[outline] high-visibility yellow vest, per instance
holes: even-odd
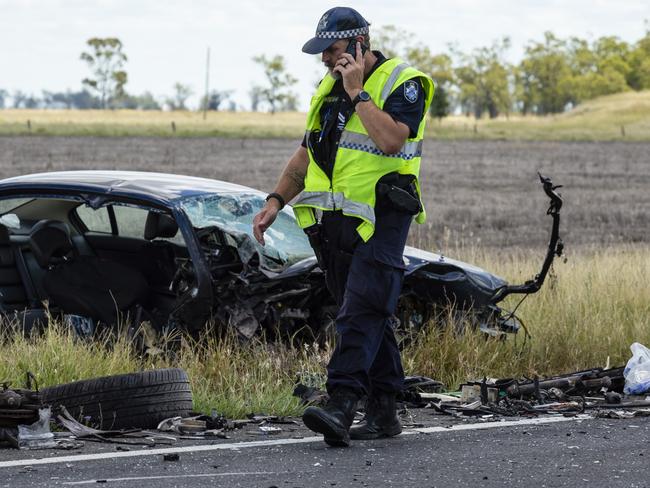
[[[424,114],[415,138],[408,138],[397,154],[387,154],[382,152],[368,134],[357,113],[353,112],[346,124],[339,141],[331,180],[315,161],[312,152],[308,148],[309,160],[304,190],[292,206],[299,226],[305,228],[316,223],[314,209],[326,211],[341,210],[345,215],[357,217],[362,220],[356,230],[365,242],[373,235],[375,226],[375,214],[374,210],[376,199],[375,188],[379,179],[386,174],[395,172],[416,176],[416,189],[420,195],[420,187],[418,179],[426,117],[434,92],[434,85],[429,77],[398,58],[393,58],[382,63],[371,75],[364,84],[364,90],[370,94],[372,100],[381,110],[389,95],[409,79],[420,78],[425,94]],[[328,73],[312,98],[307,118],[307,139],[312,131],[321,130],[320,111],[324,99],[332,90],[336,80]],[[421,211],[415,218],[416,222],[424,223],[426,216],[423,206]]]

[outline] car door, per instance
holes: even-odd
[[[168,288],[175,270],[175,257],[187,257],[187,252],[180,231],[173,237],[164,239],[146,240],[144,236],[147,218],[151,210],[141,207],[113,204],[94,209],[83,204],[76,209],[76,216],[83,225],[83,234],[86,241],[95,254],[100,257],[112,260],[139,271],[145,276],[150,285],[155,288]]]

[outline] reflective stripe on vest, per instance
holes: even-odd
[[[376,155],[398,158],[408,160],[412,159],[416,157],[421,157],[423,141],[407,141],[402,147],[398,153],[392,154],[385,153],[378,148],[375,143],[369,135],[361,134],[344,130],[340,138],[339,147],[367,152]]]
[[[381,93],[381,104],[383,104],[390,94],[393,86],[395,82],[404,69],[405,69],[410,65],[407,63],[401,63],[394,68],[386,82],[383,89]]]
[[[344,214],[358,216],[368,220],[373,224],[375,223],[375,217],[373,208],[369,205],[353,201],[346,199],[343,193],[317,192],[302,192],[299,203],[303,205],[308,205],[323,210],[342,210]]]
[[[356,230],[365,242],[373,235],[375,222],[374,206],[376,199],[375,187],[377,182],[383,175],[393,172],[414,175],[418,194],[420,193],[418,176],[423,144],[422,140],[426,121],[426,114],[431,103],[434,87],[430,78],[401,60],[393,59],[385,62],[366,80],[364,86],[379,109],[383,109],[384,103],[393,90],[409,79],[421,78],[426,99],[423,117],[420,123],[416,137],[407,139],[396,155],[384,153],[370,137],[357,114],[353,112],[347,122],[339,140],[334,167],[330,178],[315,161],[312,152],[308,149],[310,161],[305,179],[305,189],[292,205],[298,224],[304,228],[316,223],[314,209],[325,211],[340,210],[343,214],[358,217],[361,223]],[[306,136],[308,140],[312,132],[321,130],[319,113],[323,103],[334,85],[334,80],[331,75],[326,75],[312,99],[307,119]],[[416,217],[416,222],[422,223],[427,215],[423,209]]]

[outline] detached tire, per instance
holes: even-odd
[[[192,394],[187,374],[183,369],[170,368],[103,377],[69,383],[41,389],[43,403],[57,407],[63,404],[73,417],[87,424],[101,429],[156,428],[160,421],[173,416],[188,417],[192,409]]]

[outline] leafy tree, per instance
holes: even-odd
[[[160,103],[156,99],[149,91],[146,91],[140,95],[136,97],[137,103],[137,108],[141,110],[161,110]]]
[[[212,111],[218,111],[223,104],[230,99],[233,92],[232,90],[212,90],[206,100],[205,95],[202,99],[201,104],[201,110],[206,109]]]
[[[4,89],[0,89],[0,109],[4,109],[5,107],[5,101],[8,96],[8,92],[5,90]]]
[[[568,44],[568,59],[573,72],[573,78],[570,84],[570,97],[572,102],[576,104],[589,99],[604,95],[625,91],[629,89],[626,78],[632,71],[627,59],[630,52],[629,45],[616,37],[600,37],[591,45],[586,41],[572,37]]]
[[[13,108],[35,109],[39,107],[40,101],[37,97],[25,93],[19,90],[17,90],[12,94]]]
[[[630,45],[614,36],[602,37],[591,43],[583,39],[574,37],[563,41],[547,31],[544,42],[531,43],[527,46],[525,55],[516,72],[516,86],[515,91],[519,106],[524,113],[530,111],[541,114],[562,112],[568,104],[575,105],[585,100],[604,95],[626,91],[631,85],[630,80],[634,78],[634,68],[633,55]]]
[[[68,109],[72,108],[72,106],[69,97],[69,92],[50,92],[44,90],[42,93],[42,103],[44,108],[64,108]]]
[[[387,58],[398,57],[405,57],[410,45],[412,45],[414,40],[414,34],[393,25],[385,25],[372,30],[371,44],[374,49],[379,49]]]
[[[430,112],[431,116],[436,117],[440,121],[449,114],[449,108],[450,106],[447,94],[447,90],[445,89],[444,85],[441,84],[436,86],[429,112]]]
[[[377,47],[383,54],[389,57],[399,56],[431,77],[435,83],[436,89],[430,112],[435,117],[440,119],[448,115],[450,107],[449,94],[452,88],[454,80],[454,73],[451,57],[447,54],[433,54],[428,47],[419,43],[413,34],[392,25],[379,27],[373,34],[372,41],[373,47]]]
[[[161,106],[155,98],[150,92],[147,91],[140,95],[135,95],[125,94],[116,104],[117,108],[147,110],[161,110]]]
[[[193,94],[193,90],[189,85],[185,85],[179,82],[176,82],[173,87],[174,93],[172,97],[167,99],[167,103],[171,110],[187,110],[186,103],[187,99]]]
[[[262,96],[261,92],[262,88],[256,85],[254,85],[249,92],[249,96],[251,100],[251,111],[256,112],[258,111]]]
[[[95,109],[101,107],[101,101],[97,97],[92,95],[89,91],[84,89],[77,92],[73,92],[69,94],[70,103],[73,108],[82,109]]]
[[[274,113],[278,110],[294,110],[297,106],[297,95],[289,89],[299,81],[286,71],[285,61],[283,56],[277,55],[270,59],[263,55],[253,57],[253,61],[261,65],[267,78],[268,85],[264,87],[254,86],[253,90],[259,94],[259,101],[265,101],[269,106],[270,112]]]
[[[637,42],[628,57],[631,70],[627,77],[628,84],[632,89],[637,90],[650,89],[650,29],[646,31],[645,36]]]
[[[100,108],[100,101],[85,89],[77,92],[72,92],[68,90],[65,92],[55,92],[43,91],[41,103],[44,108],[88,109],[95,109]]]
[[[282,111],[297,111],[298,109],[299,100],[297,94],[293,92],[288,92],[284,98],[281,101],[279,108]]]
[[[562,112],[567,104],[572,101],[571,92],[573,80],[573,72],[566,51],[566,42],[559,39],[550,32],[545,32],[543,42],[532,42],[526,47],[524,57],[519,65],[516,78],[517,92],[520,97],[522,113],[534,112],[540,115]]]
[[[504,60],[504,54],[510,45],[509,39],[505,37],[499,41],[494,42],[492,46],[476,49],[470,54],[457,53],[460,59],[460,66],[455,69],[455,76],[460,89],[459,100],[466,113],[473,112],[475,117],[480,118],[486,111],[492,119],[496,117],[503,112],[509,113],[512,104],[509,86],[510,67]]]
[[[86,42],[91,51],[81,53],[81,59],[87,63],[92,73],[93,78],[85,78],[82,83],[97,93],[100,99],[100,107],[104,109],[125,94],[124,87],[128,80],[127,73],[123,69],[128,57],[122,52],[123,45],[118,38],[91,38]]]
[[[26,100],[27,96],[26,94],[19,90],[15,90],[12,94],[11,99],[12,97],[12,107],[15,108],[23,108],[24,106],[24,101]]]
[[[417,47],[408,50],[406,54],[406,60],[418,69],[430,76],[434,81],[437,86],[444,86],[448,88],[453,85],[455,80],[451,57],[447,54],[437,54],[435,55],[430,52],[428,47]]]

